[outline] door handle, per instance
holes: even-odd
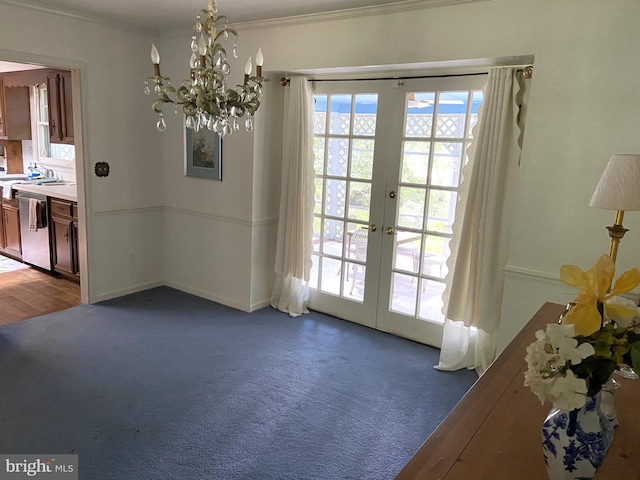
[[[393,190],[389,192],[389,198],[394,199],[395,199],[397,194],[396,195],[396,191],[393,191]]]
[[[376,224],[372,224],[367,227],[370,232],[376,232],[377,230],[377,226]]]
[[[386,233],[389,235],[393,235],[397,233],[395,229],[396,228],[391,227],[387,227],[386,229]]]

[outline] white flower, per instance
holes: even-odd
[[[578,340],[574,338],[575,328],[573,324],[548,324],[545,332],[541,330],[536,332],[536,340],[527,347],[525,359],[529,368],[525,373],[525,380],[524,385],[529,387],[542,403],[548,400],[553,402],[554,407],[566,411],[582,407],[585,403],[585,395],[587,391],[586,380],[577,378],[569,367],[580,364],[584,359],[596,353],[593,346],[587,342],[578,345]]]
[[[542,370],[552,356],[546,353],[545,349],[545,345],[546,345],[544,341],[536,341],[529,345],[526,349],[527,355],[526,353],[525,359],[530,369]]]
[[[596,353],[592,344],[586,342],[576,347],[577,343],[577,340],[571,339],[573,341],[568,341],[560,348],[558,352],[561,358],[571,363],[571,365],[577,365],[584,359]]]
[[[571,324],[561,324],[553,323],[547,325],[546,335],[549,339],[551,344],[554,348],[564,345],[567,339],[571,339],[575,337],[575,325]]]
[[[538,398],[542,404],[548,399],[548,393],[550,388],[552,384],[552,379],[548,378],[544,378],[540,372],[534,371],[530,369],[525,374],[525,380],[524,385],[529,387],[532,391]]]
[[[584,379],[577,378],[571,370],[567,370],[564,376],[556,377],[553,382],[548,393],[553,401],[553,405],[560,410],[565,411],[569,411],[580,408],[585,405],[587,389],[586,382]]]
[[[621,296],[615,296],[608,299],[606,303],[610,306],[620,306],[627,307],[628,311],[614,308],[609,308],[609,319],[615,321],[618,326],[625,328],[629,326],[632,322],[637,321],[640,314],[640,308],[636,306],[635,302]],[[630,311],[635,311],[636,313],[635,317],[628,313]]]

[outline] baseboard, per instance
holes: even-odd
[[[166,281],[164,285],[174,289],[200,297],[209,300],[216,302],[221,304],[244,312],[251,313],[251,305],[244,304],[230,299],[211,294],[211,293],[176,282]]]
[[[159,280],[155,282],[150,282],[136,285],[128,287],[124,289],[117,290],[104,293],[93,296],[90,303],[96,303],[143,291],[162,286],[165,284]]]
[[[269,299],[264,299],[264,300],[257,302],[252,302],[250,306],[251,309],[250,312],[253,312],[269,306],[271,305]]]

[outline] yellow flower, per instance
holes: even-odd
[[[576,335],[588,336],[600,329],[602,324],[614,319],[631,319],[637,315],[637,311],[627,306],[608,302],[613,297],[630,291],[640,284],[640,272],[636,267],[622,274],[615,283],[614,288],[610,290],[615,271],[615,265],[612,259],[607,255],[602,255],[596,262],[589,271],[583,272],[579,267],[571,265],[563,265],[560,270],[560,278],[569,285],[580,287],[579,296],[573,301],[577,304],[563,317],[563,323],[574,324]],[[603,315],[598,310],[599,302],[603,307]]]

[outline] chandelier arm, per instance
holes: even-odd
[[[238,35],[238,34],[236,30],[229,28],[225,27],[219,32],[215,35],[214,41],[217,41],[219,37],[225,34],[225,32],[228,34],[234,35],[234,36],[237,41]]]
[[[154,112],[158,114],[162,114],[162,109],[158,106],[165,103],[171,103],[169,99],[169,101],[164,99],[165,98],[156,98],[152,103],[152,108]]]

